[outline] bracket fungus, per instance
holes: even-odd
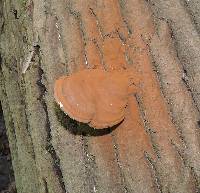
[[[54,96],[56,101],[60,106],[61,109],[70,117],[80,122],[86,123],[90,126],[97,129],[101,129],[114,126],[119,123],[124,119],[125,109],[127,105],[128,100],[128,96],[136,91],[136,86],[134,85],[133,78],[130,73],[126,70],[107,72],[101,69],[86,69],[81,71],[74,73],[68,76],[64,76],[56,80],[54,88]]]

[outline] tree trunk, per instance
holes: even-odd
[[[188,1],[184,0],[148,0],[99,0],[95,1],[71,0],[0,0],[1,28],[0,95],[7,131],[18,193],[87,193],[91,192],[108,193],[189,193],[200,192],[200,142],[199,138],[200,116],[200,64],[200,5],[199,0]],[[129,104],[126,109],[125,120],[114,129],[95,130],[70,119],[56,106],[53,94],[54,81],[62,75],[70,74],[85,68],[102,68],[110,71],[125,68],[129,70],[135,70],[141,76],[140,91],[129,98]]]

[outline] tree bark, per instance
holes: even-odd
[[[174,0],[125,0],[98,0],[94,1],[72,0],[4,0],[0,0],[0,39],[1,43],[0,80],[0,98],[4,114],[16,183],[18,193],[87,193],[91,192],[108,193],[189,193],[200,192],[200,143],[199,136],[200,118],[199,114],[200,110],[200,46],[199,25],[200,5],[199,1]],[[123,69],[135,70],[141,77],[140,92],[129,98],[129,104],[126,109],[125,120],[114,129],[96,130],[72,120],[68,117],[56,106],[53,94],[53,88],[56,79],[63,75],[71,74],[85,68],[102,68],[108,71]]]

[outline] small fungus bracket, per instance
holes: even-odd
[[[123,121],[125,115],[125,111],[128,101],[129,94],[134,94],[137,90],[133,88],[130,89],[130,74],[127,70],[124,70],[107,72],[101,69],[86,69],[75,73],[69,76],[64,76],[56,80],[54,87],[54,96],[57,103],[60,107],[68,116],[77,121],[81,122],[86,123],[91,127],[98,129],[102,129],[106,128],[111,127],[118,124]],[[132,80],[131,81],[132,82],[134,77],[131,76]],[[133,84],[131,86],[135,87]]]

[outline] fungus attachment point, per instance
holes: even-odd
[[[63,111],[72,118],[80,122],[87,123],[92,127],[99,129],[110,127],[115,125],[121,122],[124,118],[125,110],[130,92],[130,78],[125,70],[123,71],[118,71],[106,72],[100,69],[85,69],[87,70],[80,71],[69,76],[64,76],[58,79],[55,84],[54,91],[54,96],[56,101],[60,106]],[[131,88],[131,92],[135,92],[133,88]]]

